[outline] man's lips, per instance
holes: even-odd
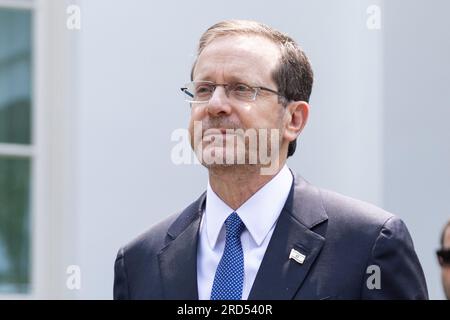
[[[203,136],[216,135],[235,135],[235,129],[229,128],[211,128],[203,131]],[[227,131],[228,129],[228,133]]]

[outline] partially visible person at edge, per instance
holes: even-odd
[[[437,252],[438,261],[440,265],[441,269],[442,283],[443,287],[447,300],[450,300],[450,222],[449,220],[443,229],[441,235],[440,242],[441,248]]]

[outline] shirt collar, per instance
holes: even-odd
[[[205,214],[205,220],[206,232],[211,249],[215,247],[225,221],[230,214],[235,211],[239,216],[245,225],[255,243],[260,246],[280,215],[290,191],[293,179],[291,172],[286,165],[267,183],[236,210],[229,207],[212,189],[208,180]]]

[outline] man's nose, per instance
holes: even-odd
[[[231,110],[231,106],[230,106],[228,97],[227,97],[225,88],[222,86],[218,86],[214,91],[207,105],[207,112],[212,116],[221,116],[225,115],[230,114]]]

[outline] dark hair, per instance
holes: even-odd
[[[198,47],[197,58],[205,47],[215,39],[225,36],[234,35],[252,35],[264,37],[272,41],[279,46],[281,54],[279,65],[272,73],[272,77],[278,88],[278,91],[289,101],[302,101],[309,102],[310,95],[312,90],[313,80],[313,73],[311,65],[306,55],[303,51],[291,37],[272,28],[264,24],[255,21],[241,20],[226,20],[218,23],[212,26],[201,36]],[[290,142],[287,155],[288,157],[293,155],[296,149],[296,140]],[[193,75],[196,64],[195,62],[191,71],[191,80],[193,79]],[[282,104],[287,105],[286,99],[283,99]]]

